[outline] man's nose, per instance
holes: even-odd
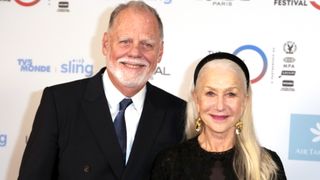
[[[128,53],[129,56],[132,57],[140,57],[141,55],[141,50],[140,46],[138,42],[134,42],[131,47]]]

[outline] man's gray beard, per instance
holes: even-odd
[[[155,70],[149,73],[150,74],[144,73],[134,78],[126,79],[125,73],[118,69],[114,68],[113,67],[111,64],[107,63],[107,68],[110,73],[124,86],[128,88],[132,88],[137,87],[144,86],[146,83],[151,77]]]

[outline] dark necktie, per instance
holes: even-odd
[[[126,98],[122,100],[119,105],[119,111],[114,121],[115,130],[117,135],[120,146],[122,151],[124,161],[125,163],[126,157],[126,127],[124,114],[126,109],[132,102],[132,100],[127,98]]]

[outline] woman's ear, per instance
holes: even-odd
[[[191,94],[192,94],[192,99],[196,108],[197,112],[199,112],[199,106],[197,93],[194,89]]]
[[[246,107],[249,102],[250,99],[249,94],[246,94],[244,98],[244,101],[242,107],[242,112],[244,112],[245,111],[247,107]]]

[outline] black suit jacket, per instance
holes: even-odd
[[[103,68],[98,74],[91,78],[76,81],[45,88],[35,118],[31,134],[24,153],[20,169],[19,180],[49,180],[53,179],[66,180],[140,180],[149,179],[152,164],[158,152],[163,149],[171,145],[178,143],[183,137],[185,106],[185,102],[181,99],[174,96],[148,83],[147,84],[147,91],[143,109],[136,133],[130,156],[126,166],[124,166],[121,156],[121,151],[116,136],[107,101],[104,92],[102,80],[102,74],[106,68]]]

